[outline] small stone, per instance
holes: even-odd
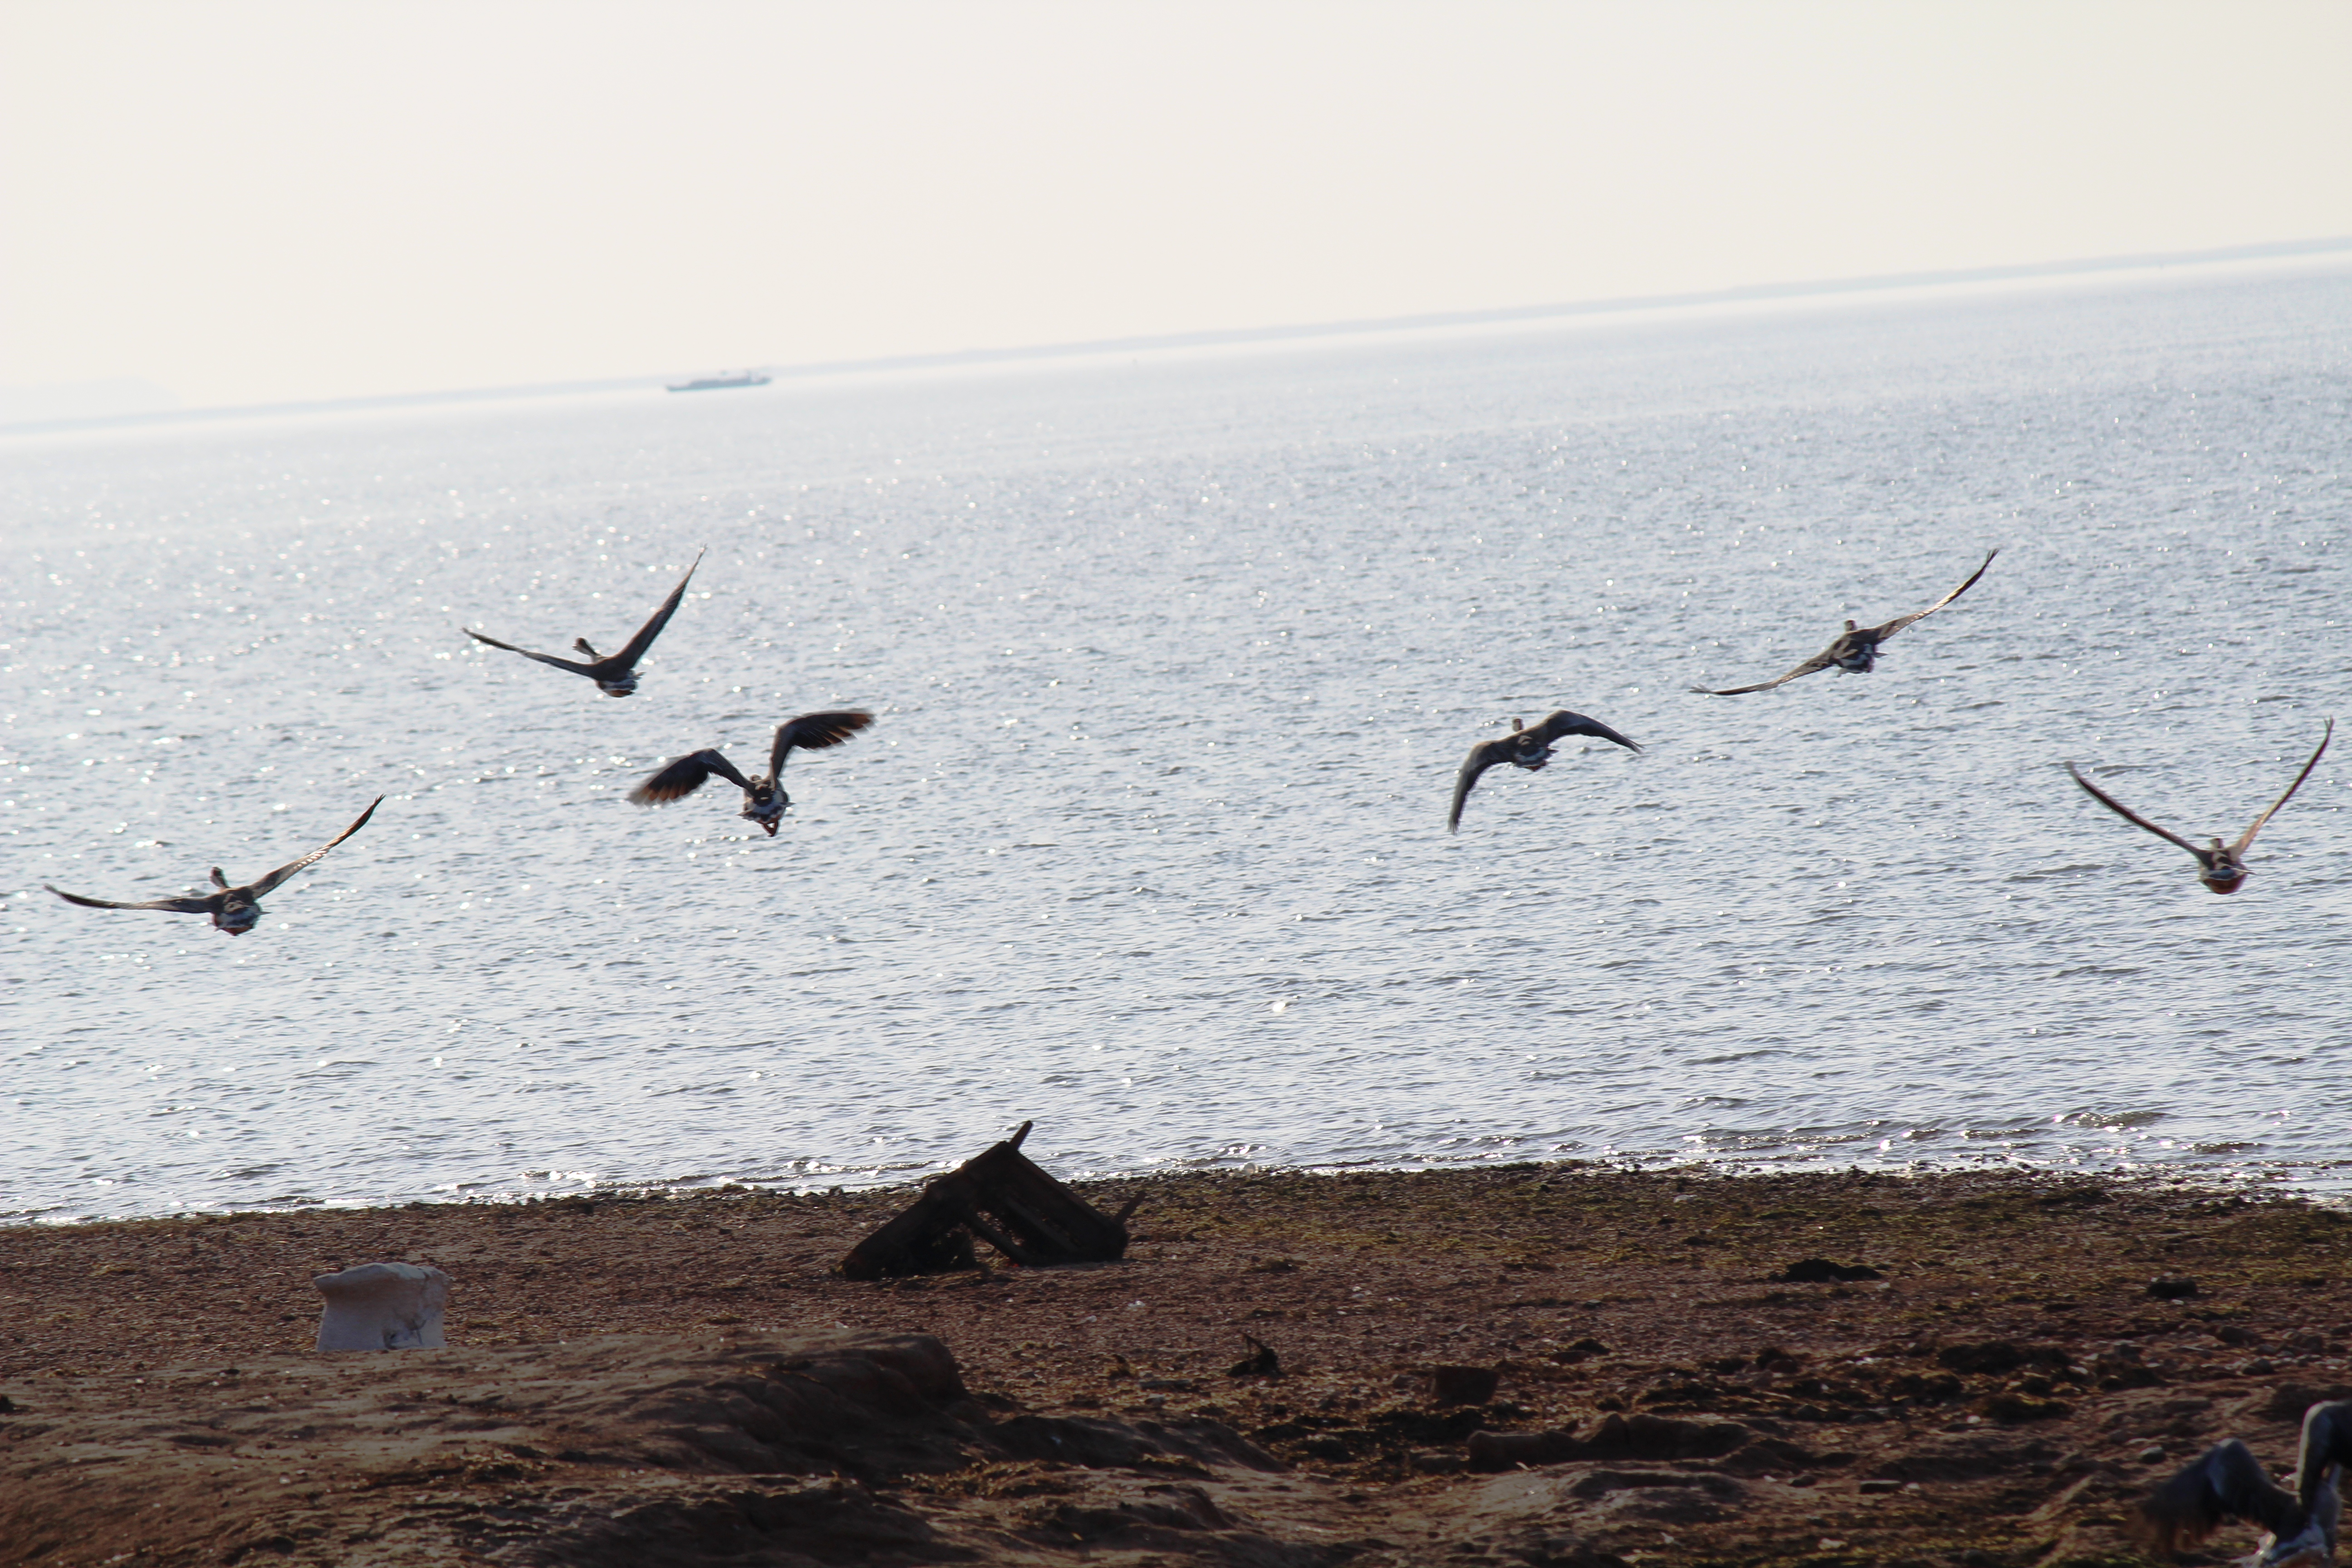
[[[1877,1495],[1895,1492],[1901,1489],[1902,1484],[1899,1480],[1892,1479],[1868,1479],[1859,1481],[1857,1490],[1864,1495]]]
[[[2147,1295],[2159,1300],[2173,1300],[2193,1297],[2200,1293],[2196,1279],[2184,1276],[2159,1276],[2150,1281],[2146,1289]]]
[[[2136,1458],[2141,1464],[2155,1464],[2162,1462],[2166,1456],[2166,1450],[2159,1445],[2151,1445],[2138,1452]]]
[[[1432,1368],[1430,1375],[1433,1399],[1440,1405],[1485,1405],[1494,1397],[1499,1382],[1500,1369],[1496,1367],[1477,1367],[1460,1365],[1440,1365]]]

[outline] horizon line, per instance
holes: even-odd
[[[1364,333],[1444,330],[1643,311],[2094,274],[2352,252],[2352,236],[2211,248],[1768,284],[1649,296],[1615,296],[1590,300],[1240,328],[1213,329],[1009,347],[986,347],[762,367],[772,381],[793,380],[1327,338]],[[600,394],[667,386],[673,372],[558,383],[464,388],[0,423],[0,437],[172,424]]]

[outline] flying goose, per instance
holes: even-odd
[[[173,898],[134,902],[99,900],[68,893],[45,884],[47,889],[70,903],[90,908],[152,910],[210,915],[215,927],[232,935],[242,934],[257,926],[262,914],[258,900],[295,874],[316,862],[365,825],[383,797],[379,795],[357,819],[330,842],[246,885],[231,888],[218,866],[210,869],[210,880],[217,891],[203,897]]]
[[[1448,819],[1449,833],[1457,831],[1465,803],[1481,775],[1492,766],[1507,763],[1529,771],[1541,771],[1549,761],[1553,743],[1567,735],[1585,735],[1602,739],[1638,752],[1643,748],[1596,720],[1567,710],[1555,710],[1533,728],[1523,728],[1518,718],[1511,719],[1512,733],[1475,744],[1457,773]]]
[[[1738,695],[1774,689],[1790,681],[1833,666],[1849,673],[1866,673],[1874,668],[1879,645],[1900,631],[1955,601],[1979,579],[1999,552],[1990,552],[1974,574],[1946,596],[1925,610],[1899,617],[1873,627],[1861,627],[1852,619],[1845,621],[1845,630],[1824,650],[1773,680],[1730,689],[1717,689],[1692,687],[1693,693],[1713,695]]]
[[[2199,879],[2212,893],[2227,895],[2239,889],[2250,873],[2242,857],[2265,822],[2295,793],[2326,749],[2332,737],[2333,719],[2328,719],[2321,743],[2286,790],[2232,843],[2225,847],[2217,836],[2210,839],[2210,848],[2202,848],[2132,812],[2084,777],[2071,761],[2066,764],[2075,782],[2088,794],[2123,818],[2189,851],[2200,864]]]
[[[599,656],[584,637],[576,638],[572,647],[591,662],[584,663],[515,647],[466,627],[467,634],[482,643],[592,679],[607,696],[618,698],[634,694],[640,680],[635,667],[673,616],[704,552],[700,550],[686,575],[648,620],[616,655]]]
[[[2313,1405],[2305,1412],[2293,1491],[2276,1485],[2243,1443],[2233,1438],[2217,1445],[2166,1480],[2135,1507],[2129,1520],[2133,1533],[2146,1543],[2168,1553],[2202,1541],[2232,1518],[2259,1524],[2267,1531],[2255,1562],[2262,1568],[2316,1568],[2332,1563],[2338,1540],[2343,1468],[2352,1458],[2352,1400]]]
[[[794,748],[813,750],[834,747],[873,723],[873,714],[860,710],[817,712],[799,715],[781,724],[775,731],[770,769],[765,776],[755,780],[747,778],[715,749],[702,750],[671,762],[635,788],[628,798],[640,805],[654,805],[679,799],[699,788],[714,773],[744,791],[743,818],[759,824],[772,837],[791,800],[780,784],[789,752]]]

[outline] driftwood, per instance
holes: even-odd
[[[1115,1215],[1105,1215],[1018,1152],[1033,1123],[1025,1121],[1012,1137],[928,1184],[915,1204],[860,1242],[843,1259],[838,1271],[849,1279],[863,1280],[975,1268],[974,1237],[1020,1265],[1034,1267],[1077,1262],[1116,1260],[1123,1257],[1129,1238],[1125,1222],[1142,1200],[1139,1196]]]

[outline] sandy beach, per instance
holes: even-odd
[[[256,1215],[0,1231],[0,1563],[977,1563],[2088,1564],[2145,1561],[2120,1531],[2129,1500],[2202,1446],[2234,1434],[2283,1472],[2305,1405],[2352,1392],[2342,1296],[2352,1220],[2323,1206],[2139,1180],[1991,1174],[1738,1176],[1551,1164],[1433,1173],[1203,1175],[1086,1187],[1100,1207],[1142,1195],[1126,1261],[854,1284],[829,1272],[845,1250],[911,1194],[747,1192]],[[395,1258],[436,1265],[454,1276],[446,1351],[314,1356],[314,1274]],[[1473,1375],[1441,1404],[1436,1367],[1497,1371],[1489,1398]],[[1234,1375],[1255,1340],[1276,1353],[1282,1376]],[[1774,1279],[1813,1258],[1853,1279]],[[2203,1560],[2250,1548],[2253,1531],[2233,1528]]]

